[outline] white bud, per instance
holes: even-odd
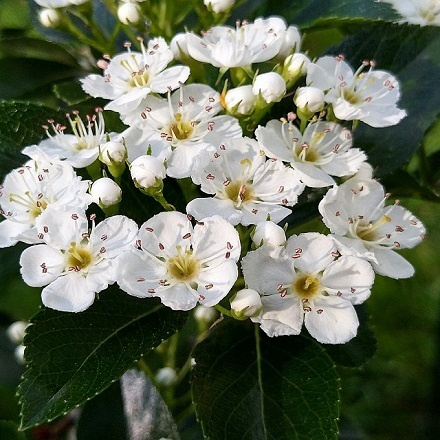
[[[269,72],[261,74],[256,77],[252,87],[252,91],[254,95],[258,96],[260,94],[266,103],[278,102],[282,99],[286,92],[286,84],[283,78],[278,73],[274,72]]]
[[[166,387],[173,385],[176,381],[177,377],[177,373],[176,372],[173,368],[169,367],[163,367],[157,371],[155,379],[158,384],[163,386]]]
[[[218,13],[224,12],[228,10],[232,7],[235,2],[235,0],[203,0],[204,5],[208,8],[210,6],[213,12]]]
[[[104,164],[109,165],[121,164],[126,161],[127,155],[126,147],[125,147],[122,142],[110,141],[100,146],[100,159]]]
[[[318,112],[322,110],[324,106],[324,94],[322,90],[314,87],[301,87],[297,89],[294,98],[294,102],[300,111],[307,114],[314,113]]]
[[[250,114],[253,110],[256,98],[252,91],[252,85],[245,85],[227,91],[224,98],[226,109],[230,112],[234,114],[242,115],[246,115]]]
[[[149,188],[157,184],[157,179],[163,180],[165,177],[165,168],[162,162],[158,159],[150,155],[144,155],[139,157],[132,162],[130,166],[131,177],[139,187],[144,188]]]
[[[102,208],[106,208],[114,205],[120,202],[122,198],[122,191],[120,187],[110,178],[105,177],[97,180],[92,184],[90,191],[93,201],[97,204]]]
[[[15,348],[14,352],[14,356],[17,362],[21,364],[23,364],[25,363],[24,358],[25,346],[23,345],[19,345]]]
[[[12,324],[6,329],[6,333],[10,340],[16,344],[21,344],[24,338],[26,329],[29,325],[29,323],[22,321],[17,321]]]
[[[120,22],[126,25],[135,24],[141,21],[142,15],[141,9],[137,3],[128,2],[120,4],[117,11],[117,15]]]
[[[294,51],[297,52],[300,50],[301,36],[298,30],[295,26],[289,26],[286,31],[284,35],[284,39],[278,54],[278,58],[285,58]]]
[[[279,226],[273,222],[269,221],[265,221],[257,223],[255,230],[252,236],[252,240],[257,247],[264,245],[269,245],[275,248],[282,246],[286,243],[286,238],[284,230]]]
[[[213,307],[207,307],[200,305],[199,305],[195,308],[194,312],[194,316],[197,321],[199,321],[207,323],[211,322],[216,318],[218,314],[217,310]]]
[[[55,9],[48,8],[46,9],[42,9],[39,13],[39,20],[42,25],[47,28],[55,28],[60,22],[60,17],[58,13]]]
[[[182,60],[182,58],[186,58],[190,57],[188,50],[188,46],[187,42],[186,35],[185,33],[177,33],[172,39],[169,47],[173,54],[173,57],[177,60]]]
[[[307,72],[307,67],[311,62],[309,58],[305,55],[301,53],[297,53],[290,55],[285,59],[283,72],[287,73],[283,76],[294,77],[304,76]]]
[[[258,292],[252,289],[242,289],[236,293],[236,294],[230,302],[231,310],[236,317],[242,319],[240,318],[254,317],[260,313],[262,306],[261,298]]]

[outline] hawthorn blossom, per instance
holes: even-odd
[[[341,244],[340,252],[344,254],[351,254],[369,261],[372,265],[376,273],[394,278],[408,278],[414,274],[414,268],[409,262],[395,251],[399,249],[411,248],[421,242],[425,234],[425,229],[422,223],[407,210],[397,203],[387,206],[385,204],[389,194],[385,194],[383,186],[371,177],[371,167],[365,165],[360,173],[348,180],[338,187],[330,189],[319,204],[319,211],[323,217],[323,221],[333,234],[334,239]]]
[[[440,2],[437,0],[380,0],[380,1],[391,4],[394,9],[403,17],[399,22],[404,23],[414,24],[422,26],[434,25],[439,26],[440,24]]]
[[[79,5],[87,2],[90,0],[34,0],[37,5],[47,8],[58,8],[67,7],[71,5]]]
[[[126,135],[127,143],[131,145],[128,151],[130,161],[145,153],[146,145],[150,145],[152,154],[159,159],[167,161],[167,175],[176,178],[189,177],[193,168],[196,157],[204,150],[211,146],[216,146],[225,138],[233,138],[241,136],[242,131],[237,119],[231,116],[218,114],[222,109],[220,101],[220,94],[207,85],[195,84],[182,87],[166,99],[150,96],[143,101],[144,111],[128,115],[123,121],[141,129],[141,133],[134,131]]]
[[[193,199],[187,206],[187,212],[198,220],[213,214],[219,215],[233,225],[241,224],[248,225],[264,221],[269,217],[273,222],[278,223],[292,212],[287,206],[293,206],[297,201],[298,195],[302,193],[304,186],[293,169],[285,167],[280,160],[266,160],[266,156],[262,154],[256,141],[248,138],[236,138],[224,142],[217,148],[204,151],[197,157],[192,176],[193,182],[200,185],[203,192],[214,195],[214,197]]]
[[[146,47],[141,41],[141,53],[133,51],[127,46],[128,51],[117,55],[110,60],[101,60],[98,64],[104,71],[104,76],[93,74],[81,80],[82,86],[85,92],[94,97],[101,97],[112,101],[105,106],[105,109],[124,114],[134,110],[149,93],[165,93],[178,87],[187,80],[190,72],[189,67],[185,66],[166,67],[173,59],[173,55],[164,39],[160,37],[151,39]]]
[[[338,344],[347,342],[356,335],[359,322],[353,305],[361,304],[369,297],[374,278],[374,272],[368,262],[353,256],[339,256],[335,242],[329,237],[316,233],[306,233],[289,237],[283,254],[274,255],[264,246],[247,254],[242,261],[242,268],[247,286],[261,294],[262,309],[259,315],[250,319],[260,324],[262,329],[268,336],[295,335],[300,333],[303,323],[311,335],[321,343]]]
[[[284,39],[286,31],[286,25],[283,19],[276,17],[270,17],[266,19],[259,18],[253,23],[243,23],[241,26],[237,25],[236,29],[226,26],[214,26],[200,37],[190,32],[186,32],[186,48],[190,56],[194,59],[202,62],[211,64],[216,67],[221,68],[229,68],[249,66],[254,63],[267,61],[276,56],[284,44]]]
[[[118,259],[123,252],[133,247],[138,228],[135,222],[127,217],[118,215],[110,217],[99,223],[95,228],[94,223],[90,231],[85,213],[78,209],[67,208],[62,210],[58,210],[55,214],[46,212],[37,219],[37,228],[41,238],[45,244],[38,244],[25,249],[20,258],[21,272],[24,281],[29,285],[35,287],[47,286],[42,290],[42,300],[44,305],[56,310],[68,312],[79,312],[85,310],[94,302],[95,294],[107,288],[109,284],[114,283],[117,275],[116,266]]]
[[[88,166],[98,158],[100,145],[105,143],[108,140],[105,132],[105,122],[103,117],[102,110],[98,108],[96,115],[91,116],[87,115],[87,124],[81,119],[78,112],[73,112],[73,119],[70,114],[66,115],[73,133],[74,134],[66,134],[65,131],[67,127],[51,120],[48,121],[54,133],[50,133],[48,124],[44,126],[48,139],[43,140],[36,146],[32,146],[24,148],[22,153],[34,158],[39,157],[41,151],[50,157],[62,160],[76,168],[82,168]]]
[[[267,123],[266,127],[260,126],[256,129],[255,134],[260,146],[269,157],[273,157],[289,163],[296,171],[301,180],[309,187],[323,187],[336,184],[332,176],[345,176],[355,174],[367,156],[357,148],[352,148],[352,137],[350,131],[336,123],[321,121],[309,124],[303,135],[292,122],[272,120]]]
[[[38,18],[40,22],[44,27],[49,28],[54,28],[58,26],[61,20],[59,13],[56,9],[46,8],[45,9],[41,9],[38,14]]]
[[[306,81],[307,85],[321,89],[325,94],[325,101],[331,104],[336,118],[343,120],[359,120],[375,128],[397,125],[406,115],[406,111],[398,108],[397,103],[400,97],[399,84],[396,78],[388,72],[373,69],[375,64],[371,61],[364,61],[355,73],[341,56],[335,57],[325,56],[308,65]],[[363,70],[370,65],[368,71]]]
[[[204,5],[209,9],[210,9],[217,14],[227,11],[231,9],[235,2],[235,0],[203,0]]]
[[[275,72],[268,72],[256,76],[253,83],[252,89],[252,93],[256,96],[260,96],[266,103],[279,102],[284,96],[286,92],[286,84],[282,76]]]
[[[85,209],[92,201],[91,197],[87,192],[89,185],[89,181],[83,181],[77,175],[72,167],[66,163],[30,160],[24,166],[9,172],[0,188],[0,212],[5,218],[0,224],[0,248],[9,247],[20,241],[27,243],[36,243],[40,242],[36,228],[36,220],[44,211],[63,206],[73,206],[80,210]]]
[[[137,249],[125,254],[118,271],[118,283],[123,290],[132,295],[139,297],[159,297],[163,304],[175,310],[190,310],[200,303],[207,307],[215,305],[228,294],[238,276],[237,261],[240,255],[240,242],[238,234],[229,223],[217,216],[209,217],[193,226],[185,214],[170,211],[157,214],[142,225],[137,238]]]

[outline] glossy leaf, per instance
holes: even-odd
[[[302,439],[317,440],[337,438],[338,399],[339,381],[332,362],[320,345],[313,340],[302,336],[270,338],[266,336],[258,329],[246,332],[243,326],[225,323],[215,329],[207,339],[197,346],[194,355],[196,364],[193,371],[192,386],[195,408],[206,438],[213,440],[221,439],[236,440],[289,440]]]
[[[170,336],[182,326],[187,314],[175,312],[164,307],[154,300],[135,298],[113,288],[101,293],[99,298],[87,311],[80,313],[64,313],[45,308],[34,317],[25,341],[28,366],[18,390],[22,412],[21,428],[26,429],[49,421],[71,410],[99,393],[116,380],[138,359]]]
[[[53,90],[56,96],[67,104],[70,105],[74,105],[83,102],[91,97],[83,91],[79,82],[75,81],[65,82],[54,85]]]

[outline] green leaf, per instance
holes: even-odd
[[[53,85],[53,90],[55,95],[69,105],[72,105],[80,103],[90,98],[83,90],[79,82],[75,81],[69,81]]]
[[[26,438],[25,434],[23,432],[19,432],[16,424],[12,422],[6,421],[0,421],[0,438],[3,440],[25,440]]]
[[[164,307],[153,299],[141,299],[132,297],[115,288],[102,292],[91,308],[81,313],[64,313],[45,308],[34,317],[25,341],[28,366],[18,390],[22,412],[21,429],[26,429],[49,421],[71,410],[99,393],[122,375],[133,363],[183,326],[187,313],[176,312]]]
[[[344,53],[347,60],[355,67],[364,59],[374,59],[377,64],[377,69],[390,71],[396,75],[401,85],[401,98],[399,107],[407,110],[408,116],[395,126],[378,129],[360,123],[354,134],[355,146],[366,151],[370,163],[376,168],[376,176],[384,176],[407,162],[420,145],[426,131],[437,118],[440,107],[440,94],[434,92],[440,83],[440,35],[437,29],[408,26],[399,26],[389,24],[375,27],[367,31],[360,32],[354,36],[348,38],[338,46],[331,49],[331,54]]]
[[[261,333],[258,327],[254,326],[256,331],[246,331],[245,323],[235,324],[223,323],[212,332],[207,339],[197,346],[194,355],[196,364],[193,371],[192,383],[193,397],[198,418],[201,422],[205,437],[211,440],[223,439],[234,440],[293,440],[297,439],[320,440],[337,438],[338,399],[339,381],[332,361],[316,341],[302,336],[297,336],[270,338]]]
[[[332,360],[339,365],[346,367],[359,367],[366,363],[375,354],[377,347],[377,342],[373,331],[368,324],[368,314],[366,309],[363,305],[355,307],[360,323],[357,336],[345,344],[330,345],[326,345],[325,348]]]

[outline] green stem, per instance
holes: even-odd
[[[159,193],[153,196],[153,198],[159,203],[160,203],[163,208],[167,211],[175,211],[176,209],[174,206],[168,203],[162,193]]]
[[[262,364],[261,347],[260,334],[259,325],[255,324],[254,328],[256,347],[257,360],[258,378],[258,382],[260,393],[260,405],[262,417],[262,423],[264,434],[264,438],[267,438],[267,432],[265,423],[264,400],[263,380],[262,373],[261,362]]]
[[[143,358],[136,362],[138,367],[155,385],[156,387],[156,382],[155,375]]]
[[[227,316],[231,317],[235,319],[230,311],[219,304],[218,304],[214,306],[219,312],[226,316]]]
[[[62,23],[67,27],[68,31],[72,33],[78,40],[80,42],[84,44],[92,47],[102,53],[105,53],[106,47],[98,43],[93,39],[86,36],[76,27],[66,14],[64,13]]]

